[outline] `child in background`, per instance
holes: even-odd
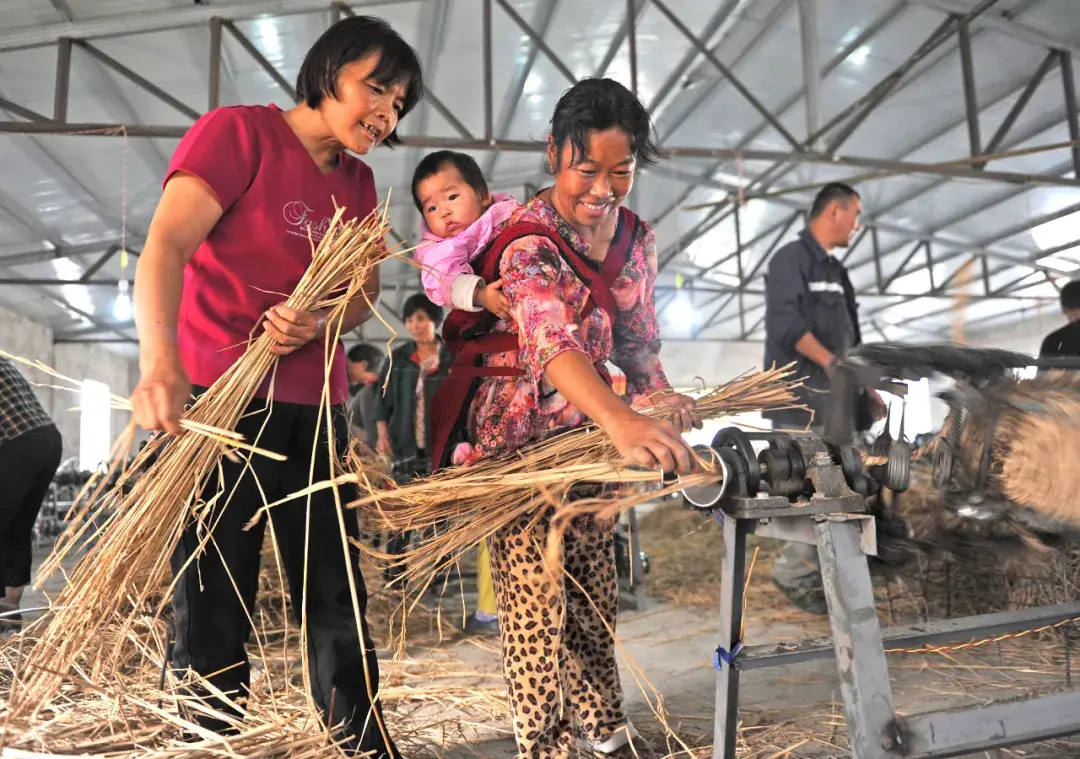
[[[437,305],[475,312],[486,309],[501,319],[509,318],[508,302],[500,291],[501,281],[486,285],[470,265],[506,225],[510,216],[519,206],[511,195],[491,193],[479,165],[467,154],[446,150],[432,153],[424,157],[415,169],[411,187],[414,203],[423,216],[423,239],[427,244],[416,249],[415,256],[422,265],[422,280],[427,296]],[[477,560],[477,606],[464,625],[469,634],[497,636],[499,631],[495,595],[486,540],[480,544]],[[460,451],[454,457],[454,463],[461,463],[468,451]]]
[[[411,188],[415,205],[423,217],[423,238],[427,243],[416,250],[415,256],[422,265],[422,281],[427,295],[437,305],[475,312],[486,309],[502,319],[509,318],[508,304],[501,292],[501,281],[486,285],[471,267],[471,263],[505,226],[510,216],[519,206],[512,196],[505,194],[491,194],[479,165],[468,155],[448,150],[431,153],[423,158],[414,172]]]

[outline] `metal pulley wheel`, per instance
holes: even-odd
[[[891,441],[889,449],[887,462],[885,466],[883,485],[894,492],[904,492],[910,487],[910,477],[912,450],[912,445],[904,440]]]
[[[864,471],[862,455],[854,446],[842,446],[839,451],[840,464],[849,487],[857,493],[864,496],[869,495],[869,481]]]
[[[747,493],[750,497],[756,495],[760,486],[760,470],[757,464],[758,460],[748,436],[740,429],[733,427],[727,427],[718,431],[712,441],[712,448],[718,452],[725,447],[736,452],[743,461],[744,465]]]
[[[777,496],[791,496],[799,494],[805,489],[806,469],[802,454],[789,435],[781,433],[771,436],[769,447],[758,456],[758,461],[764,477],[770,486],[770,492]]]
[[[932,465],[932,483],[935,488],[940,490],[950,483],[952,479],[954,460],[954,456],[949,442],[942,440],[938,445],[934,452]]]

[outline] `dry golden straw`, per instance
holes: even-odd
[[[712,470],[657,489],[661,475],[633,468],[618,453],[606,432],[598,427],[582,427],[526,447],[513,456],[445,470],[398,488],[367,469],[343,475],[336,482],[357,482],[361,495],[351,506],[360,510],[369,529],[395,531],[418,530],[435,535],[401,557],[382,554],[364,545],[363,549],[386,561],[394,561],[406,568],[401,581],[423,590],[436,574],[500,529],[530,514],[538,521],[552,515],[553,525],[547,549],[554,572],[562,532],[575,516],[588,514],[605,519],[644,501],[717,477]],[[794,407],[797,403],[794,391],[799,385],[790,367],[746,374],[729,383],[700,393],[696,405],[704,419],[715,419],[751,411]],[[614,486],[598,497],[569,500],[571,490],[586,483]],[[648,415],[664,417],[672,413],[668,408],[656,406],[644,410]],[[333,485],[323,483],[289,496],[287,500]]]
[[[1001,380],[983,391],[990,403],[1000,408],[1000,417],[991,436],[992,409],[968,413],[960,444],[963,473],[970,480],[978,470],[984,448],[988,443],[992,446],[989,470],[989,486],[1009,500],[1048,518],[1080,525],[1080,506],[1075,497],[1080,489],[1080,376],[1077,372],[1053,371],[1040,374],[1032,380]],[[950,430],[944,429],[941,436],[946,439]]]
[[[121,646],[143,613],[158,617],[171,593],[160,593],[175,545],[193,519],[203,523],[205,536],[213,529],[208,517],[230,498],[219,478],[216,492],[206,489],[213,483],[223,447],[217,435],[187,434],[177,437],[158,435],[148,444],[109,492],[104,489],[119,463],[105,476],[92,481],[73,507],[74,519],[37,577],[38,587],[73,553],[84,551],[57,602],[49,623],[34,646],[20,679],[13,684],[10,701],[16,714],[37,709],[51,699],[68,675],[77,671],[91,683],[105,683],[120,663]],[[346,305],[355,297],[366,297],[360,289],[375,266],[390,254],[382,242],[390,226],[383,206],[363,221],[342,221],[345,208],[339,208],[321,242],[312,244],[313,261],[285,304],[299,310],[331,309],[330,325],[340,325]],[[265,332],[250,341],[244,355],[185,414],[185,427],[191,431],[232,430],[268,375],[271,381],[278,358],[271,350],[273,339]],[[124,460],[132,428],[117,444],[117,462]],[[327,353],[337,346],[327,334]],[[111,646],[100,643],[110,639],[118,642]],[[231,447],[239,446],[225,433]],[[214,493],[203,501],[203,492]]]

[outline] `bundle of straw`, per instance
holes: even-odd
[[[186,434],[179,437],[157,436],[148,444],[109,492],[101,492],[124,458],[120,455],[106,476],[90,482],[73,509],[74,519],[37,577],[39,587],[75,550],[85,550],[57,602],[50,622],[33,649],[23,678],[12,691],[13,711],[34,710],[51,697],[75,666],[91,682],[103,682],[119,664],[120,646],[91,652],[90,642],[104,639],[103,630],[110,625],[120,625],[116,640],[127,639],[126,632],[143,613],[159,616],[171,594],[159,595],[176,543],[192,520],[206,522],[213,511],[226,505],[230,495],[219,480],[216,494],[205,497],[225,448],[219,438],[202,434]],[[311,241],[313,261],[285,304],[299,310],[331,309],[326,345],[328,363],[336,346],[346,305],[355,297],[368,297],[361,289],[372,269],[390,254],[382,242],[390,226],[383,206],[363,221],[341,221],[345,208],[339,208],[319,245]],[[232,430],[279,359],[271,350],[273,339],[264,332],[250,342],[245,353],[185,414],[186,429]],[[213,524],[205,524],[208,537]]]
[[[500,529],[530,514],[539,521],[552,506],[556,509],[547,552],[554,563],[564,529],[575,516],[587,514],[607,519],[633,506],[718,476],[711,462],[703,462],[705,472],[662,487],[660,474],[633,468],[620,455],[606,432],[598,427],[582,427],[526,447],[511,457],[481,462],[473,466],[451,468],[387,491],[384,481],[375,481],[365,472],[344,477],[358,482],[362,496],[350,506],[364,510],[366,518],[378,528],[393,531],[418,530],[436,535],[402,557],[381,554],[366,546],[360,547],[384,561],[395,561],[406,568],[401,580],[423,589],[439,571]],[[793,371],[788,367],[746,374],[727,384],[701,392],[695,402],[703,419],[712,420],[735,414],[768,409],[792,408],[798,403],[794,392],[802,383],[792,379]],[[585,483],[631,486],[616,488],[597,498],[568,501],[571,490]],[[655,406],[643,410],[647,415],[664,418],[673,413],[667,407]]]
[[[1000,380],[979,392],[987,402],[987,409],[969,409],[960,441],[961,474],[972,484],[980,465],[985,447],[990,444],[989,485],[993,491],[1047,519],[1080,525],[1080,508],[1074,496],[1080,490],[1080,468],[1076,464],[1080,459],[1080,373],[1058,371],[1042,373],[1032,380]],[[941,437],[948,439],[954,417],[950,416]],[[991,430],[995,409],[1000,409],[1000,416]]]

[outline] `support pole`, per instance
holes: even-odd
[[[484,0],[483,11],[483,34],[484,104],[485,140],[490,143],[494,140],[493,91],[493,74],[492,51],[493,42],[492,33],[492,0]]]
[[[724,537],[720,608],[721,625],[719,646],[730,652],[739,641],[743,624],[743,598],[745,579],[746,540],[752,522],[725,516],[722,521]],[[724,663],[717,673],[716,708],[714,728],[715,740],[713,750],[713,759],[736,759],[739,694],[739,669]]]
[[[219,107],[221,91],[222,45],[222,34],[223,20],[219,17],[213,17],[210,23],[210,47],[208,101],[208,111]]]
[[[71,61],[72,39],[68,37],[62,37],[58,42],[57,64],[55,82],[53,120],[62,124],[67,122]]]
[[[959,25],[959,45],[961,57],[962,74],[970,150],[973,157],[981,154],[981,139],[974,73],[974,68],[969,25],[967,21],[961,21]]]
[[[1074,170],[1074,176],[1080,177],[1080,144],[1076,144],[1080,139],[1080,117],[1078,117],[1078,105],[1072,59],[1072,54],[1068,52],[1061,52],[1060,57],[1060,63],[1062,74],[1067,119],[1070,138],[1073,142],[1072,155]]]
[[[812,137],[818,133],[820,126],[820,46],[818,40],[817,0],[799,0],[799,7],[804,83],[806,94],[806,109],[807,135]],[[817,140],[809,140],[807,146],[811,150],[817,149]]]
[[[638,63],[637,48],[636,19],[637,13],[636,0],[627,0],[627,21],[631,86],[631,90],[634,95],[638,97]]]

